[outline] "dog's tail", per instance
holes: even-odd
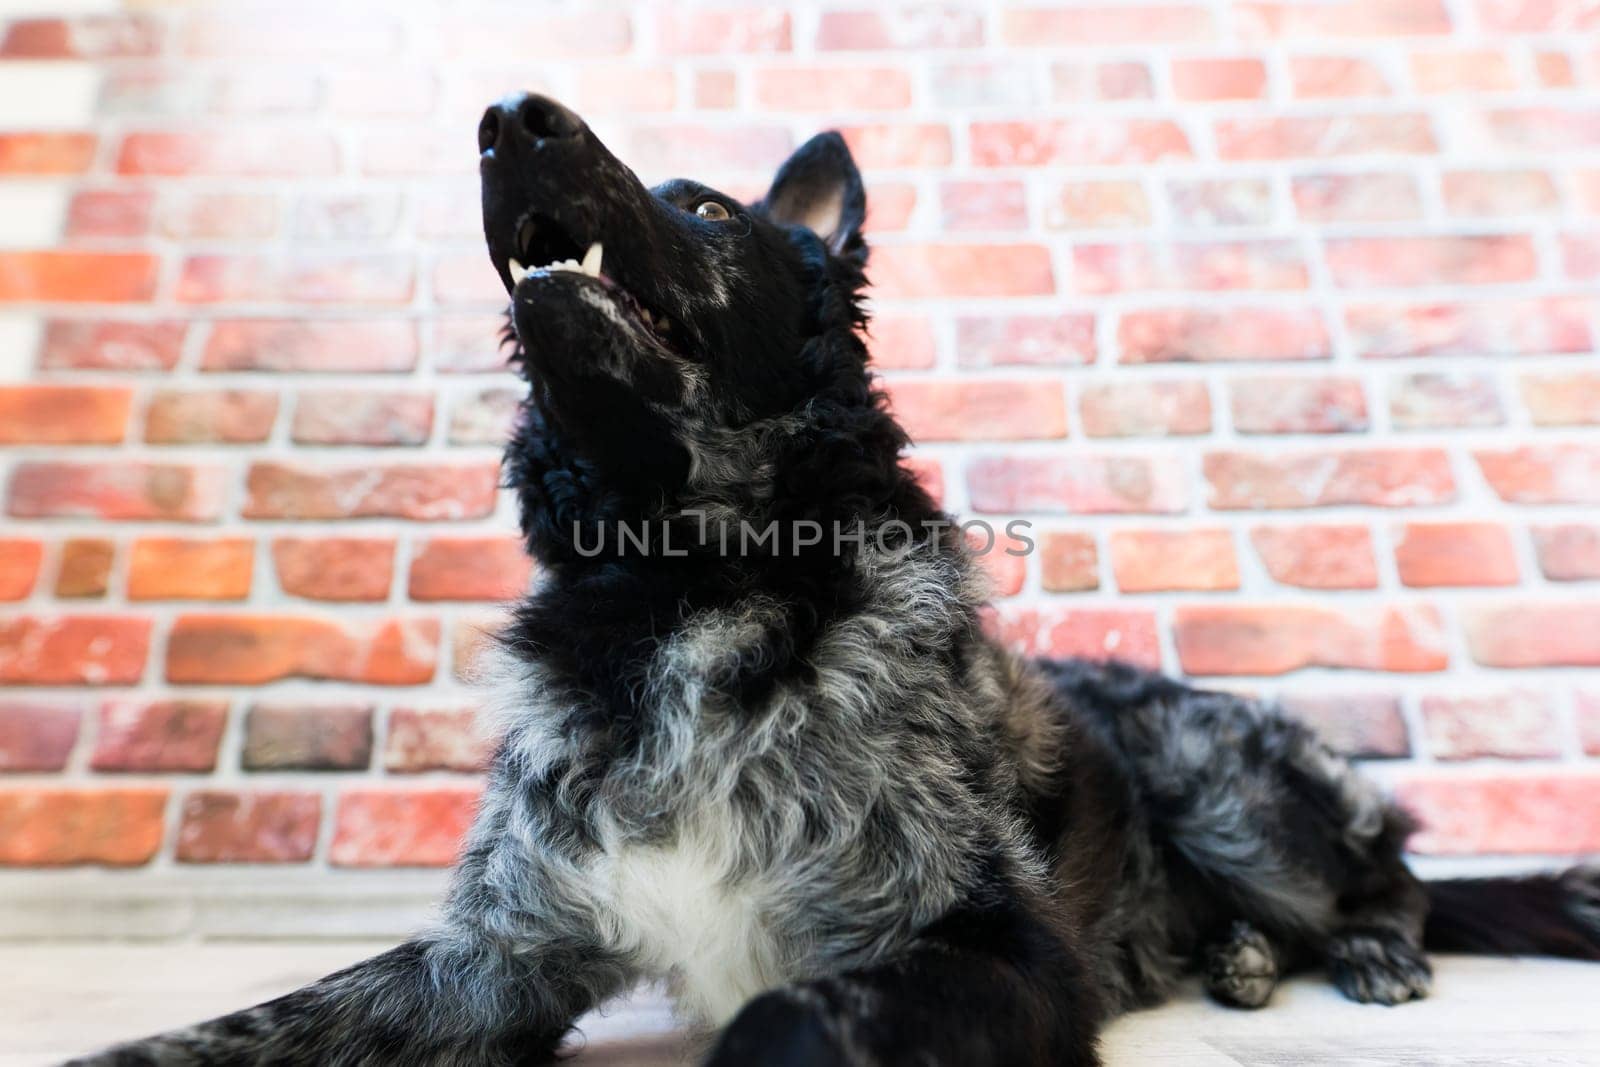
[[[1424,945],[1431,950],[1491,955],[1536,955],[1600,961],[1600,866],[1574,868],[1563,873],[1516,877],[1445,880],[1425,883],[1431,906],[1424,930]]]
[[[405,1065],[491,1065],[544,1062],[553,1057],[562,1033],[534,1033],[528,1020],[496,994],[496,987],[475,988],[468,967],[442,967],[427,942],[418,940],[402,945],[277,999],[193,1026],[120,1045],[62,1065],[66,1067],[309,1067],[401,1067]]]

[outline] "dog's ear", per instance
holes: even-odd
[[[860,262],[865,260],[866,248],[860,232],[866,212],[865,192],[860,173],[841,135],[831,131],[816,135],[795,151],[776,173],[772,186],[758,206],[767,217],[782,225],[804,225],[820,235],[834,253]]]

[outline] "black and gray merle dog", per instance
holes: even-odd
[[[489,685],[504,737],[439,925],[398,948],[270,1003],[79,1062],[106,1064],[504,1065],[548,1062],[579,1015],[644,978],[666,979],[685,1014],[708,1028],[709,1063],[721,1065],[1093,1065],[1097,1031],[1110,1016],[1163,999],[1190,970],[1224,1003],[1259,1008],[1285,972],[1319,966],[1352,999],[1393,1005],[1428,993],[1427,948],[1600,958],[1600,872],[1422,884],[1402,862],[1409,819],[1303,727],[1260,704],[1115,665],[1020,660],[985,634],[982,584],[966,544],[899,461],[905,439],[874,387],[863,342],[864,189],[843,140],[825,133],[797,150],[760,201],[748,205],[689,180],[647,189],[569,109],[529,95],[490,107],[478,132],[489,255],[511,294],[511,334],[530,389],[505,466],[540,578],[501,636]],[[729,545],[729,526],[763,535]]]

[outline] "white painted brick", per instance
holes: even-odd
[[[77,62],[0,63],[0,128],[13,129],[85,127],[91,123],[98,92],[99,77],[92,64]]]
[[[31,375],[35,360],[42,327],[39,319],[30,316],[9,314],[0,316],[0,382],[14,382],[27,380]]]
[[[70,193],[57,185],[28,182],[7,182],[0,190],[0,248],[34,248],[51,246],[59,242]]]

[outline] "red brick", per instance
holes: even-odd
[[[1048,532],[1041,537],[1039,545],[1042,588],[1052,592],[1075,592],[1093,590],[1099,587],[1097,546],[1092,534],[1080,532]]]
[[[478,772],[487,768],[497,743],[495,739],[479,727],[472,709],[422,709],[397,707],[391,712],[383,756],[384,769],[393,775],[435,771]]]
[[[757,8],[747,9],[719,9],[687,8],[674,11],[663,10],[658,17],[658,46],[664,55],[678,55],[786,52],[792,50],[791,19],[786,11]]]
[[[1557,52],[1536,52],[1533,57],[1534,70],[1536,81],[1543,88],[1574,88],[1579,83],[1571,56]]]
[[[125,432],[131,400],[131,390],[124,387],[101,387],[32,384],[0,387],[0,445],[31,444],[113,444],[121,441]]]
[[[1436,429],[1482,427],[1503,425],[1505,418],[1494,376],[1483,374],[1423,372],[1395,377],[1390,386],[1390,420],[1395,429]]]
[[[68,208],[65,229],[66,237],[73,239],[130,238],[143,236],[149,232],[154,206],[154,193],[148,190],[106,190],[92,189],[79,191],[73,195]]]
[[[962,181],[943,183],[940,188],[941,221],[944,231],[976,230],[1019,230],[1028,228],[1026,187],[1019,181]]]
[[[1416,587],[1449,586],[1501,586],[1518,584],[1519,576],[1509,532],[1504,526],[1488,523],[1410,523],[1401,529],[1397,538],[1396,557],[1401,580],[1405,585]]]
[[[1045,202],[1044,223],[1048,229],[1134,228],[1149,226],[1151,220],[1151,209],[1143,187],[1134,181],[1085,181],[1062,184]]]
[[[200,369],[208,371],[247,371],[397,373],[411,371],[417,363],[418,341],[414,324],[396,319],[318,321],[274,320],[227,320],[216,322],[204,350]]]
[[[1378,693],[1297,693],[1280,696],[1280,705],[1289,716],[1310,726],[1322,741],[1336,751],[1353,758],[1402,758],[1411,754],[1411,748],[1398,697],[1392,694]]]
[[[212,521],[220,515],[225,487],[220,467],[103,460],[96,463],[20,462],[12,473],[7,512],[16,517],[95,517],[109,519],[159,519],[185,521]]]
[[[736,72],[728,70],[702,70],[694,71],[693,92],[694,107],[703,110],[713,109],[728,110],[736,106],[738,98],[738,78]]]
[[[47,867],[89,864],[124,867],[144,865],[154,857],[161,844],[168,791],[161,788],[140,788],[84,790],[45,788],[0,791],[0,866]]]
[[[1096,63],[1077,61],[1056,61],[1050,65],[1050,97],[1053,103],[1079,105],[1099,101],[1149,100],[1154,97],[1153,78],[1148,64],[1137,61],[1119,61]],[[1016,86],[1009,99],[980,100],[973,103],[1007,104],[1015,106],[1033,103],[1033,81],[1028,70],[1014,63],[995,63],[995,68],[1013,80]]]
[[[314,18],[284,19],[281,11],[266,9],[195,14],[187,22],[181,40],[184,53],[195,57],[284,58],[300,62],[317,57],[385,55],[397,50],[402,36],[396,19],[371,11],[341,12],[336,8],[319,10]]]
[[[1427,115],[1408,113],[1386,113],[1331,116],[1297,116],[1217,120],[1214,131],[1218,154],[1224,160],[1271,160],[1305,158],[1327,158],[1381,154],[1422,155],[1434,153],[1438,147]]]
[[[1472,217],[1541,214],[1555,213],[1560,207],[1560,197],[1550,174],[1540,171],[1525,170],[1521,171],[1454,171],[1443,174],[1441,189],[1446,209],[1451,215]]]
[[[1230,405],[1235,431],[1246,434],[1327,433],[1365,432],[1370,427],[1365,396],[1359,379],[1346,377],[1273,377],[1235,378],[1230,385]]]
[[[905,182],[875,182],[867,188],[867,212],[864,224],[865,232],[879,235],[892,232],[901,232],[909,228],[916,205],[918,194],[915,185]]]
[[[1187,159],[1193,155],[1188,138],[1175,122],[1159,119],[1077,118],[1028,122],[973,122],[970,132],[972,161],[978,166],[1081,166],[1153,163],[1171,159]]]
[[[1418,356],[1486,356],[1589,352],[1593,344],[1588,318],[1588,303],[1584,298],[1552,297],[1521,299],[1478,299],[1470,302],[1411,304],[1356,304],[1346,310],[1346,324],[1358,353],[1365,358],[1404,358]]]
[[[1109,540],[1112,567],[1120,592],[1129,593],[1182,590],[1227,590],[1239,588],[1240,578],[1231,535],[1226,529],[1149,529],[1112,531]]]
[[[1312,589],[1373,589],[1379,584],[1376,563],[1370,532],[1360,525],[1299,525],[1295,526],[1259,526],[1251,529],[1251,541],[1266,570],[1274,581],[1288,585]]]
[[[482,518],[493,513],[498,485],[498,468],[495,463],[459,464],[392,464],[309,468],[269,462],[252,463],[247,479],[248,496],[242,513],[245,518],[329,519],[383,517],[431,520]]]
[[[18,19],[10,23],[0,44],[0,56],[8,58],[46,59],[91,59],[151,57],[159,51],[163,28],[159,22],[146,16],[125,14],[107,14],[68,19],[48,18]]]
[[[154,293],[159,269],[156,256],[140,253],[47,250],[43,251],[0,251],[0,301],[35,301],[112,303],[150,300]]]
[[[1206,384],[1196,381],[1170,381],[1130,382],[1085,385],[1080,392],[1080,411],[1084,433],[1091,437],[1153,436],[1206,434],[1211,430],[1211,403]]]
[[[0,134],[0,175],[11,176],[23,175],[36,176],[79,174],[88,170],[92,163],[97,141],[93,134],[66,132],[17,132]]]
[[[1213,451],[1204,458],[1204,474],[1211,487],[1210,506],[1221,510],[1342,506],[1404,507],[1447,503],[1455,498],[1456,491],[1447,456],[1439,449],[1372,449],[1357,451],[1273,452],[1269,454]]]
[[[1260,606],[1231,604],[1179,607],[1174,622],[1174,638],[1184,672],[1194,675],[1276,675],[1313,667],[1409,672],[1442,671],[1448,664],[1447,640],[1438,612],[1429,606],[1328,608],[1294,605]]]
[[[1112,101],[1152,99],[1154,95],[1153,82],[1149,68],[1143,63],[1131,61],[1099,63],[1095,68],[1095,94],[1099,99]],[[1052,76],[1058,102],[1061,94],[1060,67],[1058,63],[1052,67]]]
[[[210,772],[215,768],[218,750],[227,718],[226,701],[165,700],[152,702],[129,700],[103,702],[98,713],[98,730],[91,765],[98,772]]]
[[[573,8],[561,13],[559,5],[515,5],[496,12],[493,18],[484,18],[482,12],[462,8],[442,27],[441,48],[444,54],[462,62],[456,65],[482,65],[486,59],[499,59],[525,65],[534,60],[568,60],[573,58],[626,53],[632,40],[632,27],[627,14],[585,7],[580,13]],[[513,81],[499,83],[503,89],[531,88],[544,89],[546,85],[521,85]],[[491,99],[487,93],[477,93],[474,100]]]
[[[1154,612],[1103,608],[1016,608],[1001,611],[998,620],[998,637],[1001,642],[1020,654],[1056,657],[1081,657],[1096,660],[1118,660],[1149,669],[1159,669],[1161,660]]]
[[[1579,736],[1585,754],[1592,756],[1600,755],[1600,695],[1590,691],[1581,691],[1575,696]]]
[[[505,307],[506,299],[504,289],[489,260],[480,252],[441,255],[435,262],[431,281],[435,302],[444,305],[480,306],[485,309]]]
[[[274,393],[237,390],[184,391],[161,389],[151,395],[144,421],[144,440],[151,444],[258,443],[266,441],[276,418],[279,398]]]
[[[1528,688],[1457,696],[1427,695],[1421,699],[1422,718],[1431,754],[1439,760],[1459,760],[1489,757],[1506,758],[1553,758],[1561,756],[1559,726],[1549,694]]]
[[[292,439],[299,444],[326,445],[368,445],[411,446],[424,444],[430,435],[433,421],[433,397],[426,394],[363,390],[328,390],[299,393],[291,431]]]
[[[1261,179],[1205,179],[1169,182],[1168,195],[1175,221],[1186,227],[1262,226],[1270,224],[1274,216],[1272,185]]]
[[[1577,204],[1583,214],[1590,216],[1600,216],[1600,169],[1577,170],[1570,176],[1575,187]]]
[[[170,370],[177,364],[187,326],[181,321],[159,321],[121,322],[96,318],[88,321],[54,320],[48,322],[40,348],[39,365],[46,370],[88,369],[118,371]]]
[[[1327,262],[1335,284],[1347,287],[1372,286],[1414,286],[1444,284],[1470,285],[1499,284],[1532,280],[1538,273],[1537,255],[1531,239],[1524,235],[1350,238],[1330,240],[1326,245]]]
[[[1289,56],[1289,71],[1293,96],[1305,99],[1338,99],[1354,97],[1387,96],[1390,92],[1388,81],[1378,66],[1370,60],[1343,56]]]
[[[1600,110],[1589,109],[1533,108],[1508,108],[1488,111],[1479,118],[1481,128],[1472,146],[1486,152],[1539,153],[1592,152],[1600,143]]]
[[[873,251],[873,268],[877,294],[884,299],[918,299],[963,297],[1045,295],[1055,291],[1049,249],[1036,244],[990,245],[923,244],[886,246]]]
[[[1002,530],[970,528],[967,532],[966,540],[979,567],[983,570],[988,581],[988,597],[993,598],[1006,598],[1018,596],[1026,583],[1027,557],[1034,547],[1028,541],[1012,536]]]
[[[674,122],[646,127],[633,126],[617,153],[640,173],[659,177],[670,174],[734,170],[770,172],[783,162],[793,147],[793,138],[786,128],[770,124],[748,124],[736,126],[710,125]],[[858,150],[857,161],[867,166]]]
[[[206,540],[158,537],[144,537],[134,541],[128,579],[128,597],[132,600],[172,599],[223,600],[243,600],[249,595],[254,562],[254,541],[247,537]]]
[[[386,599],[392,581],[395,544],[394,539],[345,537],[299,538],[275,538],[272,546],[274,562],[280,585],[286,594],[313,599],[336,601],[373,601]]]
[[[251,705],[246,718],[241,764],[246,771],[285,770],[361,770],[369,766],[373,746],[372,707],[361,705],[258,704]]]
[[[149,646],[152,625],[150,619],[101,615],[62,615],[50,617],[16,616],[0,622],[0,683],[23,685],[128,685],[139,681]]]
[[[1082,514],[1147,513],[1177,513],[1186,510],[1188,498],[1184,475],[1174,457],[1122,456],[1097,456],[1077,454],[1050,456],[979,457],[970,463],[967,473],[970,506],[978,512],[1007,512],[1030,511]]]
[[[43,543],[36,540],[5,538],[0,540],[0,601],[16,601],[26,599],[30,594],[36,582],[43,556]]]
[[[1462,93],[1477,93],[1509,90],[1515,88],[1515,79],[1504,49],[1487,49],[1436,51],[1413,54],[1411,58],[1412,81],[1418,92],[1426,94]]]
[[[179,863],[302,863],[311,860],[315,850],[322,809],[322,798],[314,792],[290,791],[268,791],[198,790],[184,798],[176,854]]]
[[[532,563],[519,539],[512,537],[430,538],[418,546],[410,566],[408,592],[413,600],[504,600],[517,596],[526,589],[532,570]]]
[[[105,596],[109,589],[110,575],[115,555],[115,546],[112,541],[95,538],[72,538],[63,543],[54,592],[58,598],[96,598]]]
[[[867,342],[873,366],[877,369],[924,369],[932,367],[936,361],[938,344],[932,326],[926,317],[917,315],[895,316],[874,316],[867,330]]]
[[[1299,0],[1264,0],[1233,5],[1236,31],[1243,37],[1320,42],[1329,38],[1381,38],[1445,34],[1451,31],[1451,19],[1442,0],[1343,0],[1337,3],[1304,3]]]
[[[1592,853],[1600,849],[1600,774],[1581,771],[1562,775],[1529,773],[1443,777],[1412,777],[1397,784],[1397,799],[1419,817],[1424,828],[1409,841],[1410,847],[1421,854],[1444,855]]]
[[[1547,579],[1554,581],[1580,581],[1600,579],[1600,526],[1573,523],[1547,526],[1535,526],[1531,532],[1540,570]]]
[[[1462,608],[1469,651],[1475,661],[1484,666],[1510,668],[1541,667],[1600,667],[1600,605],[1589,602],[1478,605]]]
[[[399,224],[402,198],[396,193],[379,193],[320,193],[303,195],[296,199],[292,216],[292,234],[299,238],[314,240],[351,240],[374,241],[393,235]]]
[[[951,135],[944,124],[885,124],[848,126],[839,128],[858,165],[867,170],[936,167],[948,164],[952,157]]]
[[[161,233],[176,240],[240,240],[271,237],[277,230],[279,214],[277,199],[270,194],[224,193],[197,193],[187,196],[166,199],[160,214],[158,228]]]
[[[481,676],[481,657],[496,639],[496,635],[506,626],[506,617],[500,613],[464,618],[458,618],[451,627],[451,647],[454,677],[459,681],[475,687],[485,681]]]
[[[404,304],[411,300],[415,284],[413,266],[408,256],[391,254],[337,255],[299,255],[286,261],[263,255],[193,255],[184,260],[175,295],[183,303],[276,302],[315,304]]]
[[[1567,504],[1590,505],[1600,504],[1600,446],[1574,443],[1562,444],[1532,445],[1500,451],[1476,450],[1474,456],[1488,484],[1503,501],[1522,504]]]
[[[909,107],[912,97],[911,79],[905,71],[893,68],[875,67],[765,67],[754,71],[754,97],[758,106],[770,111],[866,111],[903,109]]]
[[[1308,284],[1307,269],[1297,242],[1270,239],[1257,241],[1103,244],[1078,244],[1072,250],[1073,267],[1072,284],[1075,291],[1088,294],[1106,294],[1145,289],[1226,290],[1247,289],[1280,290],[1305,289]]]
[[[1379,222],[1421,219],[1423,212],[1420,196],[1415,179],[1411,175],[1395,173],[1339,173],[1296,176],[1291,179],[1292,193],[1298,216],[1304,221],[1332,223],[1355,222]]]
[[[521,404],[523,392],[515,389],[490,388],[458,395],[451,404],[448,440],[452,445],[473,444],[503,445],[509,437]]]
[[[983,17],[980,12],[953,6],[916,5],[879,10],[847,11],[824,11],[819,15],[816,46],[821,51],[840,50],[933,49],[976,47],[984,41]]]
[[[1066,411],[1064,394],[1060,382],[1047,380],[993,381],[981,379],[895,380],[890,391],[892,409],[914,441],[1018,440],[1058,438],[1066,436]]]
[[[0,772],[56,772],[64,769],[77,742],[81,713],[77,706],[5,699],[0,701]]]
[[[341,794],[328,861],[336,867],[447,867],[455,861],[476,809],[479,791],[475,789],[452,788],[409,791],[352,790]]]
[[[123,138],[116,163],[117,171],[125,175],[253,177],[304,176],[332,176],[338,168],[338,147],[330,134],[255,126],[243,130],[212,129],[205,132],[171,131],[134,132]]]
[[[1001,27],[1002,40],[1009,45],[1022,47],[1108,45],[1142,45],[1157,42],[1191,42],[1211,39],[1215,34],[1212,14],[1202,6],[1189,4],[1142,4],[1126,6],[1078,6],[1066,8],[1013,8],[1003,12]]]
[[[1093,363],[1096,351],[1094,315],[1086,313],[1069,313],[1056,315],[1033,315],[962,317],[956,321],[957,364],[964,368],[1000,366],[1061,366]]]
[[[1476,0],[1475,7],[1480,23],[1487,31],[1517,33],[1579,33],[1600,30],[1600,12],[1583,0]]]
[[[1561,239],[1561,251],[1564,270],[1567,277],[1582,281],[1600,281],[1600,236],[1594,235],[1579,236],[1575,235],[1567,235]]]
[[[1125,364],[1297,360],[1331,359],[1331,343],[1325,323],[1317,312],[1244,307],[1225,312],[1185,308],[1172,308],[1124,312],[1117,330],[1119,361]]]
[[[1172,66],[1172,81],[1177,98],[1182,101],[1205,101],[1259,99],[1265,96],[1267,84],[1266,66],[1261,60],[1252,58],[1196,58],[1174,60]]]
[[[416,685],[432,680],[437,662],[439,627],[437,620],[416,618],[340,622],[331,618],[294,616],[182,615],[175,622],[167,645],[166,680],[182,684],[260,684],[291,677],[354,682],[377,685]]]

